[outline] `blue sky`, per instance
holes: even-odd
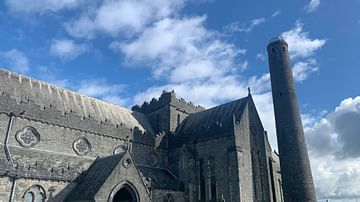
[[[260,115],[265,127],[269,132],[271,144],[276,148],[276,140],[266,52],[266,45],[271,38],[281,35],[288,41],[298,93],[318,197],[350,202],[360,194],[360,150],[356,143],[360,142],[359,126],[360,116],[359,78],[360,72],[360,0],[343,1],[305,0],[296,1],[264,0],[255,1],[213,0],[116,0],[96,1],[74,0],[5,0],[0,2],[0,66],[7,69],[33,77],[101,99],[128,107],[159,96],[162,90],[175,90],[178,96],[209,108],[247,95],[246,87],[250,86]]]

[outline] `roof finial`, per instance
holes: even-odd
[[[252,94],[251,93],[251,88],[250,87],[246,88],[248,89],[248,95]]]

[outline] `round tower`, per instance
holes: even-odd
[[[267,47],[269,63],[272,92],[274,108],[276,124],[276,128],[279,152],[282,181],[283,194],[285,202],[309,202],[316,201],[316,197],[306,145],[298,103],[295,87],[288,50],[288,45],[284,39],[280,38],[276,38],[271,40]]]

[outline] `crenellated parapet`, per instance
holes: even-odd
[[[81,120],[88,120],[90,119],[98,123],[131,129],[137,127],[141,130],[148,133],[152,133],[151,127],[146,118],[143,114],[134,112],[123,107],[77,93],[66,89],[60,88],[42,81],[37,80],[5,70],[0,68],[0,96],[10,98],[11,103],[7,103],[4,99],[0,104],[5,106],[0,108],[0,111],[7,111],[3,109],[8,109],[8,111],[13,111],[15,105],[36,105],[36,108],[25,110],[26,114],[32,114],[38,117],[37,113],[51,111],[62,113],[66,120],[70,117],[80,117]],[[50,114],[51,115],[42,118],[46,119],[54,117]],[[83,125],[78,123],[75,125]]]
[[[161,95],[159,99],[154,98],[149,102],[144,102],[141,106],[137,105],[132,107],[132,110],[135,111],[141,112],[146,114],[157,110],[168,105],[174,107],[178,110],[189,114],[199,112],[205,110],[205,108],[199,105],[195,105],[191,102],[187,102],[182,98],[178,99],[176,96],[175,92],[173,91],[168,92],[164,90]]]

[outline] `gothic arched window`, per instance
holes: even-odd
[[[172,195],[170,194],[166,194],[163,200],[163,202],[174,202],[175,201]]]
[[[177,126],[179,126],[181,119],[180,118],[180,114],[177,114]]]
[[[24,202],[34,202],[35,196],[33,192],[26,192],[24,196]]]

